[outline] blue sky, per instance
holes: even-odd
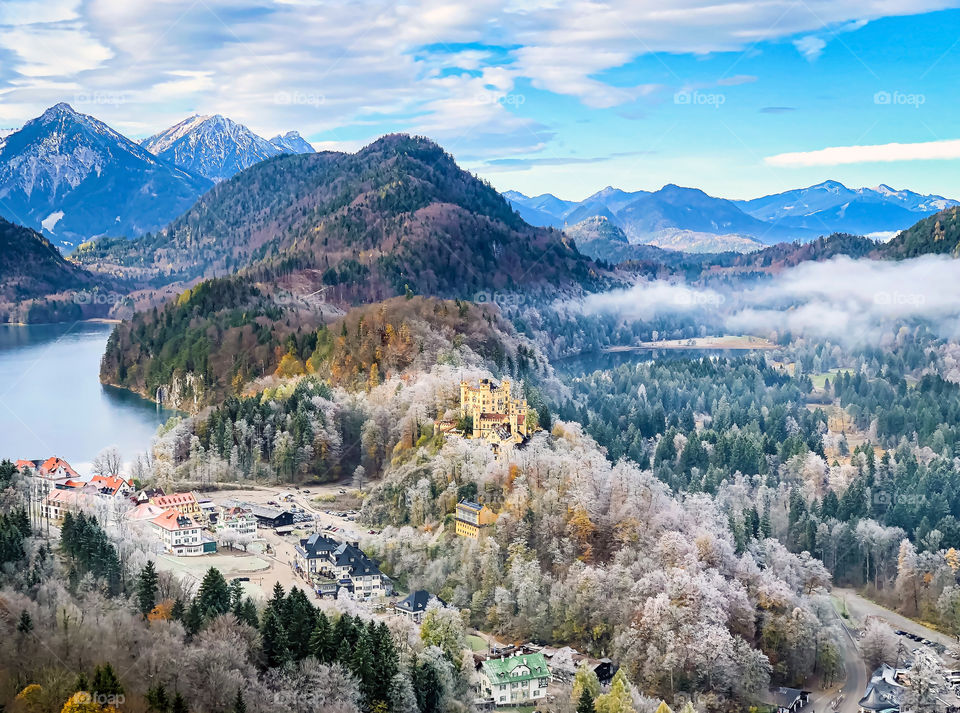
[[[402,131],[424,134],[444,145],[463,165],[501,188],[580,199],[609,184],[629,189],[655,189],[666,183],[697,186],[714,195],[741,198],[837,179],[852,187],[883,184],[960,198],[960,96],[956,90],[960,47],[960,0],[769,0],[759,3],[718,0],[608,0],[476,0],[470,3],[283,0],[5,0],[0,6],[0,127],[16,127],[57,101],[66,101],[135,138],[143,138],[194,113],[223,113],[267,136],[295,128],[320,148],[355,150],[385,132]]]

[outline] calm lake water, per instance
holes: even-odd
[[[118,446],[126,462],[147,451],[156,429],[173,414],[127,391],[101,385],[98,377],[100,360],[113,325],[92,323],[23,326],[0,325],[0,458],[45,458],[54,455],[64,458],[83,472],[99,451],[109,446]]]

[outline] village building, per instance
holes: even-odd
[[[770,702],[775,708],[777,713],[795,713],[805,706],[809,698],[810,692],[787,687],[780,687],[770,691]]]
[[[551,674],[544,657],[541,653],[531,653],[499,658],[488,658],[482,662],[480,673],[480,694],[493,701],[496,706],[517,706],[534,704],[545,697],[551,678]]]
[[[238,506],[222,507],[212,520],[215,520],[214,531],[220,534],[228,532],[232,533],[238,537],[255,537],[257,529],[257,519],[249,509]]]
[[[167,508],[162,514],[151,521],[159,539],[168,553],[178,556],[196,556],[216,551],[216,543],[203,536],[203,528],[194,519],[174,508]]]
[[[198,500],[194,494],[190,492],[184,493],[174,493],[170,495],[160,495],[150,498],[149,502],[162,508],[165,510],[174,509],[189,517],[198,519],[202,516],[202,512]]]
[[[496,522],[497,516],[490,508],[485,505],[465,500],[461,500],[456,506],[455,525],[455,531],[457,535],[474,539],[478,539],[483,530]]]
[[[96,488],[100,495],[112,498],[123,498],[131,496],[134,493],[133,482],[122,477],[118,476],[109,476],[95,475],[89,482],[90,485]]]
[[[77,513],[89,509],[93,503],[93,495],[79,490],[71,489],[55,489],[48,494],[44,500],[43,507],[44,516],[51,521],[61,521],[67,512]]]
[[[124,518],[128,521],[133,523],[150,522],[157,518],[165,512],[163,509],[150,503],[144,502],[130,509],[124,514]]]
[[[441,606],[445,606],[445,603],[437,597],[426,590],[418,590],[413,592],[404,599],[396,604],[394,608],[397,613],[405,617],[418,624],[421,623],[426,612],[427,608],[431,601],[437,601]]]
[[[365,555],[356,542],[339,542],[316,532],[308,538],[302,539],[295,549],[295,568],[305,577],[315,584],[318,594],[335,594],[338,588],[344,588],[360,600],[387,595],[390,585],[389,579],[382,574],[376,564]]]

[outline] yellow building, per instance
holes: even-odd
[[[495,523],[497,516],[488,506],[465,500],[461,500],[457,505],[456,510],[455,529],[456,535],[478,539],[483,528]]]
[[[481,438],[493,442],[502,442],[508,440],[519,443],[528,435],[527,424],[528,407],[525,397],[513,398],[511,390],[511,382],[506,378],[498,385],[490,379],[482,379],[477,386],[461,380],[461,416],[472,419],[472,432],[466,435],[473,438]]]

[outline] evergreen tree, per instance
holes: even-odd
[[[189,713],[189,709],[185,700],[181,693],[177,691],[174,697],[171,708],[171,713]]]
[[[289,659],[288,640],[287,635],[279,616],[273,607],[267,607],[264,613],[261,629],[262,641],[262,650],[265,665],[269,668],[279,667]]]
[[[142,569],[138,577],[136,589],[138,608],[143,617],[146,618],[156,605],[156,600],[158,581],[158,576],[152,559]]]
[[[21,613],[16,629],[21,635],[26,635],[32,632],[34,627],[32,619],[27,611],[23,610]]]
[[[238,688],[235,699],[233,704],[232,713],[246,713],[247,709],[246,704],[243,697],[241,689]]]
[[[584,688],[580,696],[575,713],[595,713],[594,702],[594,698],[586,688]]]
[[[108,662],[96,667],[94,673],[91,686],[93,692],[99,697],[116,697],[122,695],[124,690],[111,664]]]
[[[169,713],[171,703],[166,690],[162,683],[157,683],[156,685],[148,689],[145,696],[149,709],[157,713]]]

